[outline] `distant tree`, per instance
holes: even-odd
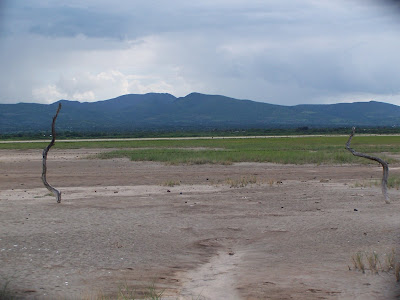
[[[299,127],[295,130],[303,132],[305,131],[308,131],[309,129],[309,127],[307,126],[302,126],[304,127]]]

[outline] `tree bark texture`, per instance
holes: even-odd
[[[379,162],[382,165],[383,169],[383,174],[381,183],[382,191],[386,203],[390,203],[390,200],[388,194],[387,187],[387,183],[389,172],[389,170],[388,163],[381,159],[380,158],[365,154],[356,151],[350,147],[350,144],[353,137],[355,133],[355,127],[353,127],[349,138],[346,144],[346,149],[352,153],[355,156],[361,157]]]
[[[47,168],[46,164],[47,160],[47,156],[48,152],[53,145],[54,145],[56,136],[55,127],[55,123],[58,115],[61,108],[61,104],[60,102],[56,113],[54,117],[53,116],[52,127],[52,139],[48,146],[43,150],[43,155],[42,166],[43,164],[42,173],[42,180],[45,187],[56,197],[57,203],[61,203],[61,192],[56,189],[53,187],[48,183],[46,178]]]

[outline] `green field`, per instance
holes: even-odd
[[[74,142],[64,141],[56,141],[55,149],[94,148],[110,148],[109,152],[101,153],[98,157],[104,159],[126,157],[134,161],[155,161],[173,164],[203,164],[207,163],[216,164],[229,164],[237,162],[265,162],[289,164],[333,164],[356,163],[370,163],[370,161],[355,157],[344,148],[348,138],[347,136],[311,136],[308,137],[247,138],[243,139],[228,138],[169,140],[141,140],[119,141],[78,141]],[[400,153],[400,136],[357,136],[353,137],[352,146],[356,151],[377,155],[391,163],[398,162],[392,155]],[[41,149],[47,146],[47,142],[37,142],[33,143],[24,142],[20,143],[0,143],[0,149]]]

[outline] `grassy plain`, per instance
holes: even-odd
[[[57,141],[54,149],[101,148],[111,149],[96,156],[104,159],[126,157],[133,161],[156,161],[171,164],[204,164],[208,163],[215,164],[231,164],[237,162],[266,162],[288,164],[332,164],[355,163],[370,163],[369,161],[352,156],[344,147],[348,136],[310,136],[308,137],[280,137],[258,138],[220,138],[198,139],[170,139],[136,140],[82,141]],[[358,151],[371,154],[376,154],[390,162],[398,161],[391,155],[400,153],[400,136],[356,136],[352,142],[352,147]],[[40,149],[47,146],[47,142],[22,142],[18,143],[0,143],[0,149]]]

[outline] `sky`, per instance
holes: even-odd
[[[0,0],[0,103],[15,103],[22,102],[51,103],[63,99],[91,102],[113,98],[123,94],[168,93],[180,98],[192,92],[224,95],[230,97],[284,105],[309,104],[324,104],[375,100],[400,105],[400,6],[398,1],[366,0],[208,0],[197,1],[177,0],[160,1],[153,0]]]

